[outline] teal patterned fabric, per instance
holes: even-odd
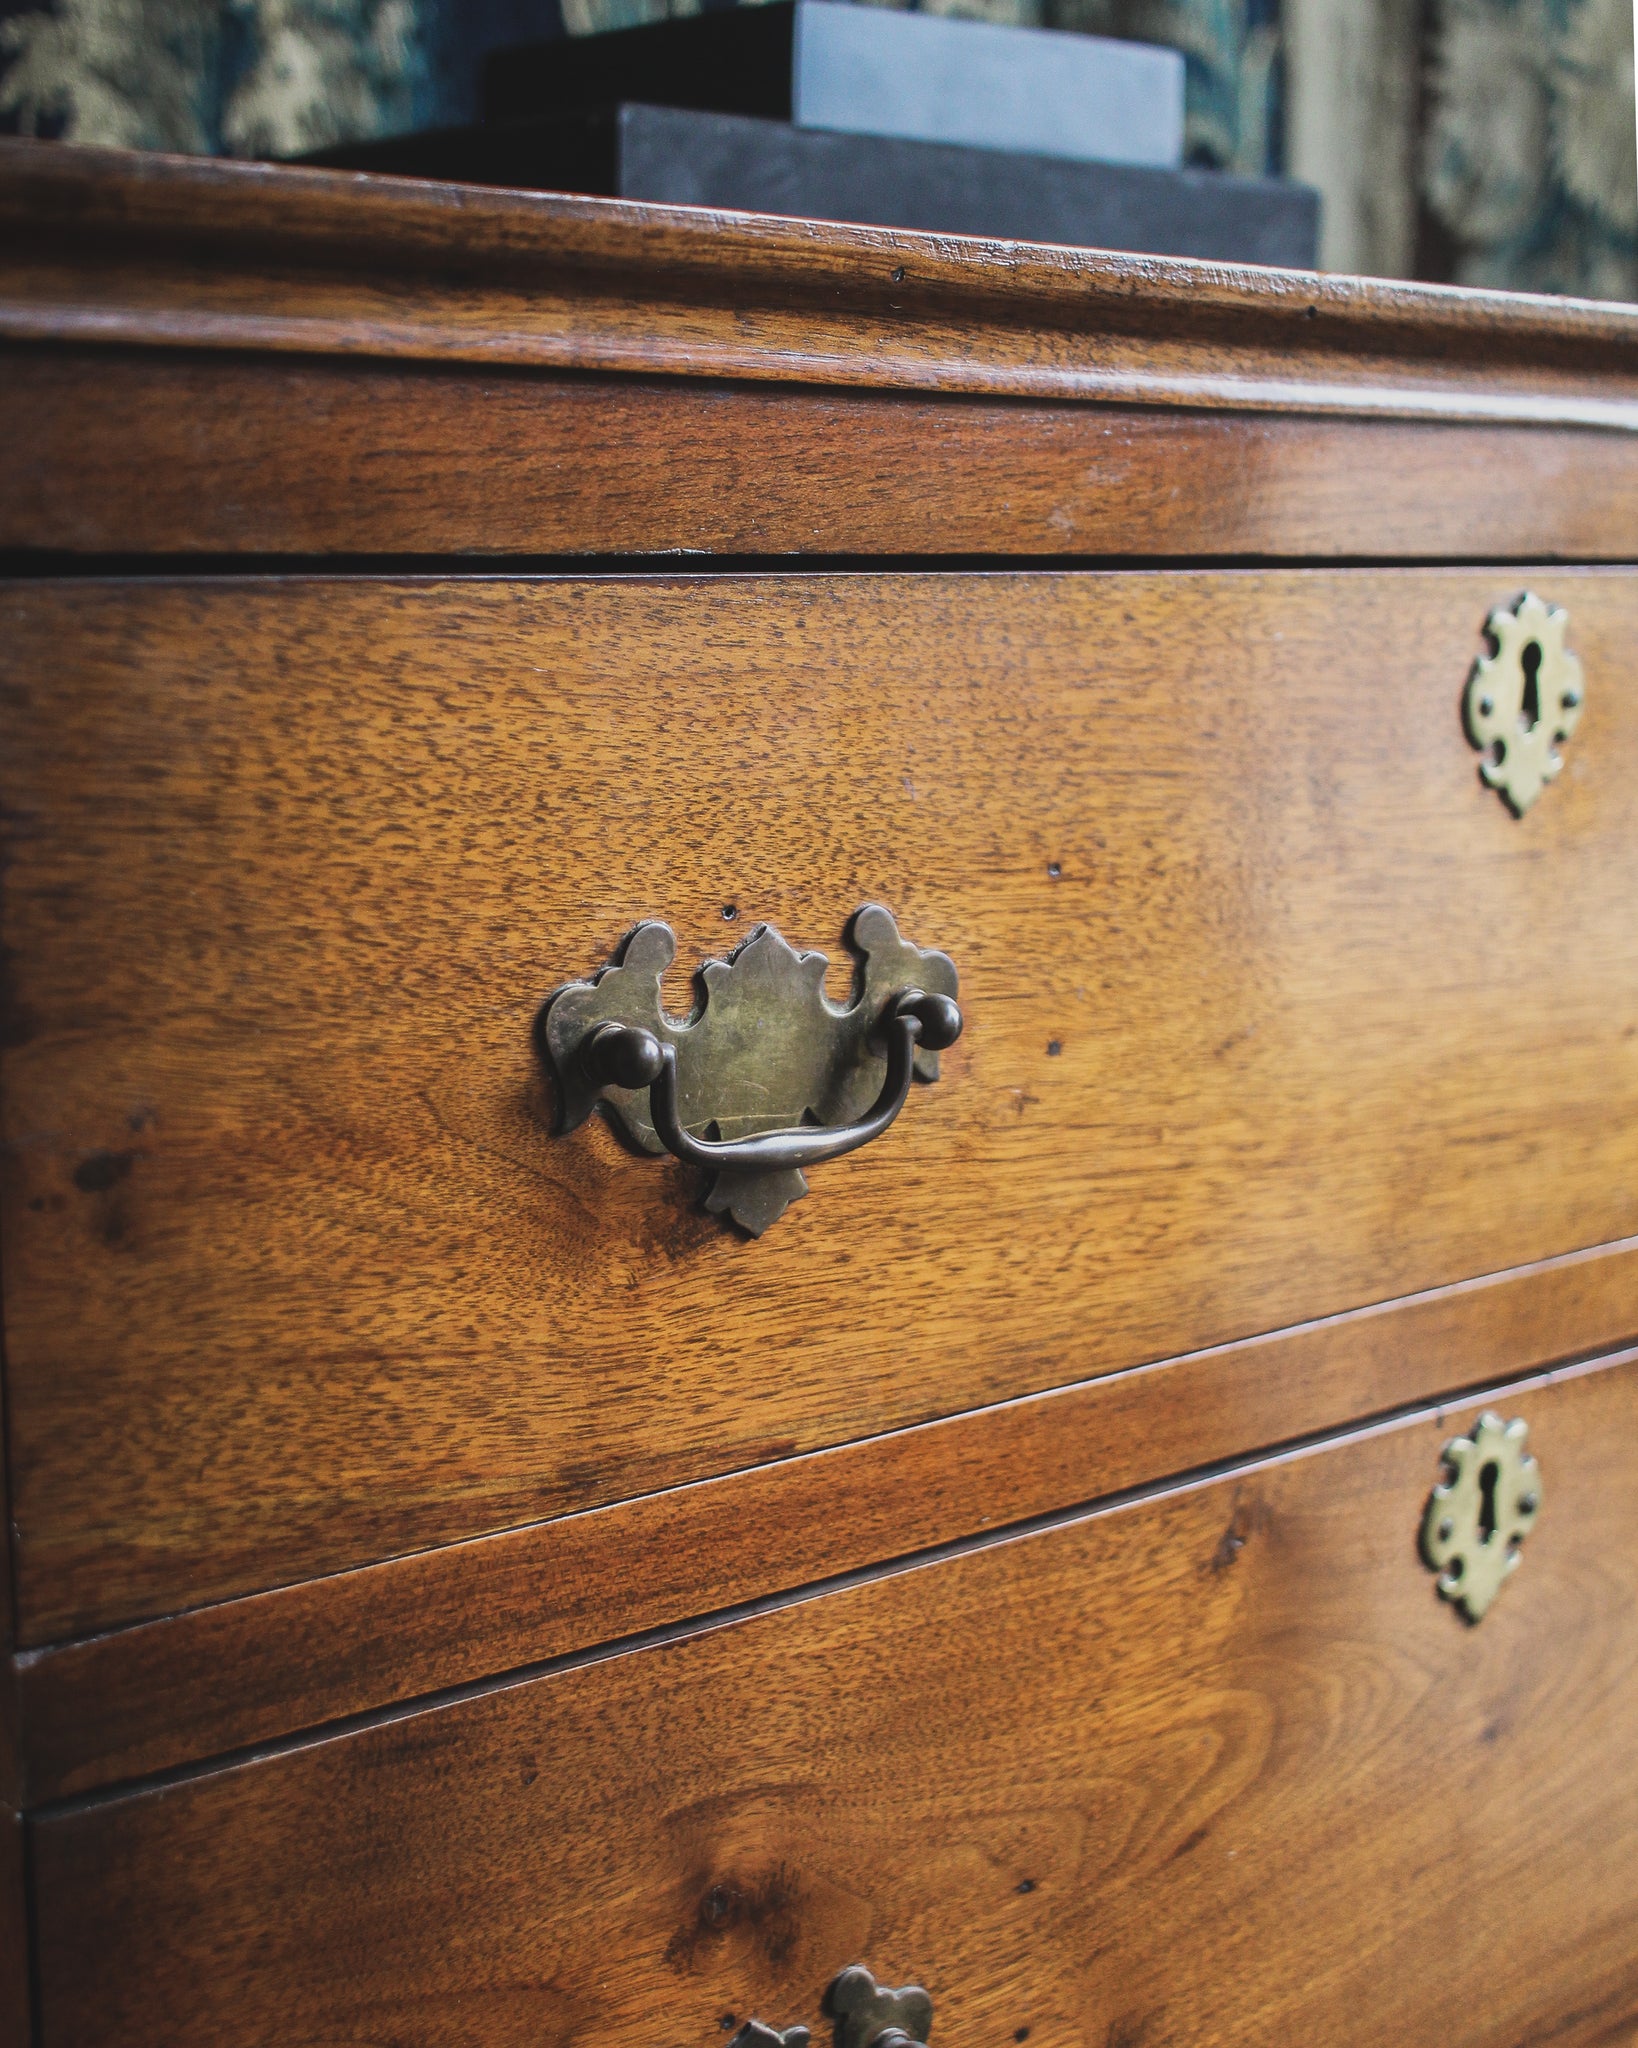
[[[1182,51],[1186,65],[1186,155],[1192,163],[1250,174],[1276,174],[1282,169],[1279,109],[1279,33],[1277,0],[1047,0],[1046,25],[1161,44]]]
[[[0,0],[0,124],[19,131],[134,147],[275,156],[472,116],[473,45],[590,33],[719,4],[721,0]],[[1631,0],[1431,0],[1430,119],[1424,137],[1421,204],[1448,253],[1443,270],[1462,282],[1638,299],[1638,173],[1635,169]],[[928,11],[1156,41],[1182,50],[1187,64],[1187,154],[1192,162],[1252,173],[1281,169],[1280,0],[918,0]]]
[[[55,0],[55,5],[13,11],[0,22],[0,112],[25,133],[54,133],[73,140],[192,151],[282,155],[471,115],[452,85],[460,66],[440,62],[476,24],[494,41],[502,19],[514,24],[514,39],[595,32],[700,10],[694,0],[546,0],[534,7],[471,8],[453,0],[81,0]],[[1194,161],[1254,171],[1277,168],[1277,0],[926,0],[927,11],[1133,37],[1173,45],[1187,55],[1188,152]]]
[[[339,140],[393,132],[416,124],[433,107],[417,0],[124,0],[57,0],[49,8],[13,9],[0,24],[0,109],[23,134],[54,134],[71,141],[198,153],[293,154]]]
[[[1452,274],[1457,282],[1638,300],[1638,147],[1635,143],[1632,0],[1441,0],[1437,13],[1431,76],[1433,111],[1425,139],[1423,182],[1426,204],[1455,244]]]

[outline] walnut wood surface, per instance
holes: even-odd
[[[1638,1373],[1630,1363],[1498,1402],[1528,1421],[1547,1496],[1520,1570],[1479,1628],[1463,1625],[1416,1556],[1416,1532],[1444,1439],[1470,1415],[1431,1416],[676,1641],[36,1824],[44,2048],[293,2048],[346,2041],[424,2048],[712,2043],[745,2016],[820,2027],[819,1991],[844,1963],[927,1985],[946,2041],[1324,2043],[1330,2048],[1511,2048],[1523,2041],[1614,2044],[1638,2025],[1638,1492],[1631,1484]]]
[[[13,1037],[4,1068],[8,1345],[22,1641],[29,1644],[624,1498],[1638,1231],[1638,941],[1629,882],[1638,829],[1638,701],[1619,687],[1638,628],[1638,579],[1611,571],[736,578],[440,584],[265,580],[12,586],[2,597]],[[799,944],[828,946],[867,898],[959,962],[968,1034],[886,1140],[815,1176],[815,1194],[755,1247],[695,1211],[683,1169],[626,1156],[602,1125],[553,1139],[529,1030],[547,990],[600,964],[635,917],[671,918],[689,963],[768,918]],[[1571,610],[1589,701],[1561,779],[1522,824],[1481,787],[1457,708],[1485,615],[1527,580]]]
[[[1594,425],[1638,431],[1638,309],[681,209],[9,142],[0,143],[0,219],[8,230],[0,275],[0,336],[430,359],[1072,398]]]
[[[655,378],[582,378],[494,367],[298,360],[186,350],[54,349],[13,349],[0,372],[0,421],[9,487],[0,496],[0,548],[92,553],[427,554],[960,554],[1627,559],[1638,557],[1638,436],[1581,429],[985,399]]]
[[[20,1660],[27,1771],[13,1794],[31,1805],[254,1744],[745,1603],[1196,1469],[1260,1445],[1290,1441],[1438,1394],[1458,1380],[1474,1386],[1557,1360],[1607,1351],[1638,1332],[1638,1244],[1627,1243],[1389,1304],[666,1492],[111,1632]]]

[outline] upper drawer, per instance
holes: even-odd
[[[36,1642],[744,1465],[1638,1231],[1638,698],[1622,687],[1638,632],[1638,577],[1548,569],[415,582],[265,579],[12,585],[0,599],[12,1028],[4,1065],[6,1338],[23,1638]],[[814,1173],[814,1193],[753,1245],[697,1211],[686,1171],[629,1154],[599,1122],[555,1138],[531,1034],[544,995],[603,963],[635,919],[668,918],[681,942],[671,1007],[687,1007],[686,969],[763,920],[834,957],[847,913],[869,900],[956,961],[967,1032],[879,1143]],[[1481,784],[1460,707],[1486,617],[1527,584],[1568,609],[1587,699],[1560,778],[1522,820]]]

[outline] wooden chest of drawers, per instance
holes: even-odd
[[[926,2041],[926,2000],[855,2004],[865,1980],[926,1987],[940,2044],[1622,2043],[1638,2018],[1638,1072],[1638,312],[17,144],[0,144],[5,962],[3,1254],[9,1563],[0,2014],[38,2048],[695,2046],[834,2027],[840,2048]],[[832,1160],[881,1088],[888,1129]]]

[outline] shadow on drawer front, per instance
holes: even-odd
[[[411,582],[258,579],[12,587],[6,594],[8,909],[16,1024],[5,1067],[8,1354],[22,1639],[39,1642],[653,1490],[1638,1231],[1637,697],[1623,687],[1638,634],[1638,578],[1551,569]],[[958,964],[965,1034],[879,1143],[813,1169],[814,1191],[753,1245],[701,1210],[691,1167],[632,1155],[599,1118],[560,1138],[531,1036],[544,997],[608,959],[636,920],[666,919],[679,937],[668,1006],[687,1010],[686,970],[762,922],[837,959],[846,916],[873,901]],[[1485,785],[1462,717],[1486,619],[1528,583],[1567,611],[1587,696],[1559,776],[1520,819]]]
[[[829,2035],[819,1996],[844,1965],[931,1993],[936,2041],[1070,2043],[1516,2044],[1552,2015],[1555,2041],[1616,2041],[1638,2020],[1638,1917],[1629,1872],[1638,1815],[1638,1365],[1622,1362],[1518,1389],[1493,1405],[1527,1430],[1535,1516],[1518,1565],[1476,1626],[1441,1591],[1417,1545],[1446,1442],[1463,1430],[1488,1443],[1475,1415],[1426,1416],[697,1633],[160,1789],[40,1818],[36,1841],[45,2048],[236,2048],[351,2043],[498,2048],[712,2048],[748,2020]],[[1484,1522],[1438,1500],[1471,1559]],[[1491,1475],[1505,1538],[1511,1481]]]

